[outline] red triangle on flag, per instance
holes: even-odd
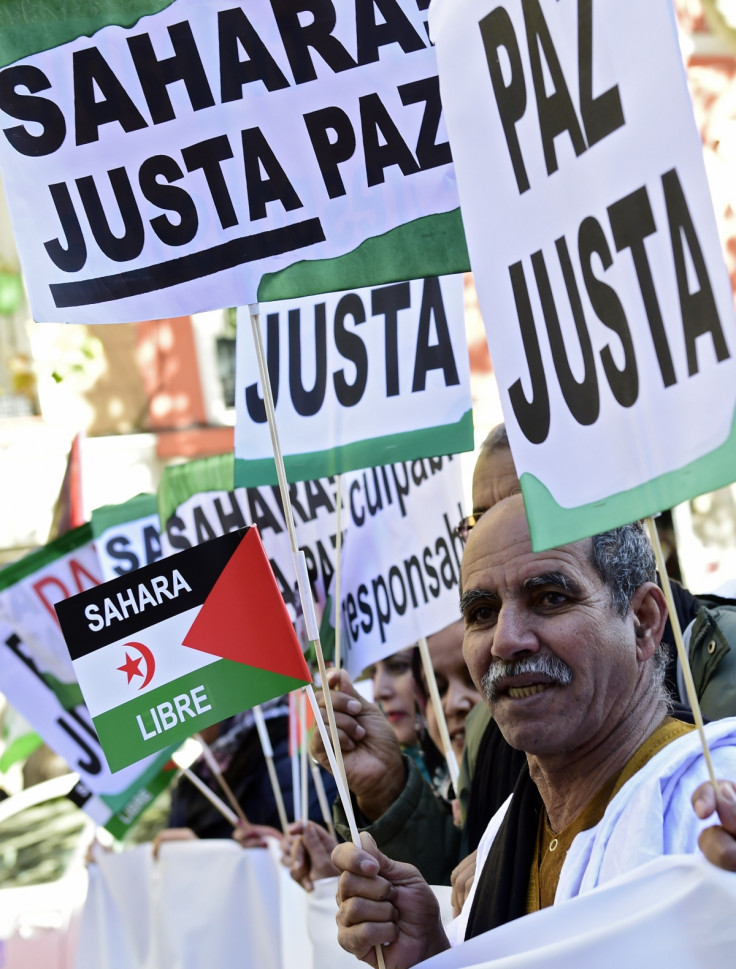
[[[257,529],[250,526],[204,602],[183,642],[185,646],[246,665],[311,683],[310,674]]]

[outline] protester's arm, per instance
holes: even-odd
[[[399,745],[391,726],[376,705],[368,702],[356,692],[346,672],[341,670],[332,670],[329,674],[332,701],[341,749],[349,787],[355,796],[360,810],[369,821],[379,818],[398,797],[406,783],[406,769]],[[330,768],[319,732],[315,730],[310,745],[310,752],[324,767]],[[321,690],[318,695],[324,721],[328,723],[324,697]]]
[[[692,801],[695,812],[699,818],[705,819],[717,812],[721,824],[708,827],[700,833],[698,844],[705,855],[714,865],[736,873],[736,783],[719,779],[717,795],[710,781],[706,782],[698,787],[693,796]]]
[[[386,969],[406,969],[448,948],[449,944],[441,923],[438,903],[433,893],[415,867],[393,861],[380,852],[369,835],[362,834],[362,850],[349,843],[340,845],[333,851],[332,860],[340,872],[337,895],[338,909],[338,941],[343,948],[371,966],[376,966],[375,946],[382,946]]]

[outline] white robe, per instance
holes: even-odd
[[[581,895],[662,855],[697,853],[697,838],[702,829],[718,822],[716,817],[702,821],[694,814],[690,799],[697,786],[709,778],[698,732],[694,730],[670,743],[628,780],[609,804],[601,821],[594,827],[578,834],[572,844],[562,867],[554,904]],[[729,718],[706,725],[705,729],[717,779],[736,779],[736,718]],[[510,797],[490,821],[478,847],[476,872],[480,874],[509,803]],[[478,880],[477,876],[461,913],[446,929],[452,946],[462,943]]]

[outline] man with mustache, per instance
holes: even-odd
[[[656,582],[654,557],[646,535],[638,523],[541,553],[532,553],[522,496],[516,495],[496,503],[470,531],[463,561],[461,605],[465,623],[464,655],[470,671],[505,739],[528,757],[510,801],[494,815],[478,848],[478,875],[461,914],[444,934],[433,895],[412,866],[392,862],[365,838],[362,850],[347,844],[336,847],[332,858],[340,871],[338,937],[344,948],[375,966],[374,946],[382,945],[387,968],[404,969],[454,944],[528,913],[588,891],[662,854],[693,853],[704,824],[690,806],[690,796],[708,777],[698,737],[691,727],[667,716],[667,698],[662,686],[666,657],[659,646],[666,619],[665,599]],[[736,726],[726,719],[706,728],[717,775],[736,777]]]

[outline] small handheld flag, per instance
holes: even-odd
[[[58,603],[57,614],[79,682],[111,770],[116,771],[227,717],[312,681],[256,527],[252,526],[198,545]]]

